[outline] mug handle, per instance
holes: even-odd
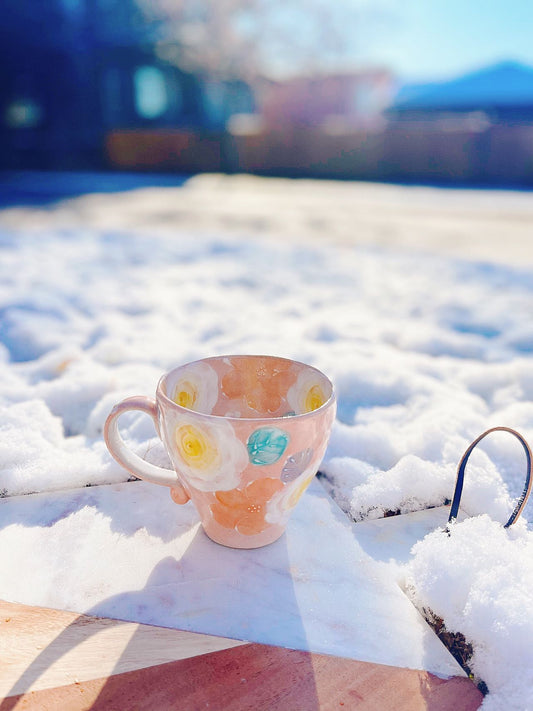
[[[144,460],[127,447],[120,434],[118,427],[118,418],[127,411],[136,410],[146,413],[153,419],[158,436],[160,436],[158,413],[158,408],[155,400],[145,396],[136,396],[127,398],[114,406],[106,420],[104,427],[104,437],[107,448],[116,461],[132,474],[148,482],[169,487],[171,491],[171,497],[176,503],[183,504],[189,500],[190,496],[178,480],[175,472],[152,464]]]

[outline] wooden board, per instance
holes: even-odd
[[[466,678],[441,679],[422,670],[411,670],[186,632],[79,615],[72,613],[0,602],[0,711],[23,709],[30,711],[64,711],[90,709],[115,709],[119,711],[195,711],[199,709],[242,711],[331,711],[340,709],[414,711],[475,711],[483,699],[477,688]]]

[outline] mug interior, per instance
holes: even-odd
[[[162,378],[159,388],[164,396],[179,406],[207,415],[240,418],[268,418],[296,416],[315,411],[327,403],[333,396],[333,386],[325,375],[313,367],[296,361],[272,356],[236,355],[209,358],[178,367]]]

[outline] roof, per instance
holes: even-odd
[[[392,111],[417,110],[473,110],[491,107],[500,107],[504,108],[533,106],[533,68],[516,62],[506,61],[465,75],[450,81],[426,84],[404,85],[399,91],[392,107]]]

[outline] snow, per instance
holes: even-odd
[[[473,646],[473,655],[469,663],[473,673],[487,684],[489,691],[482,709],[497,711],[504,709],[533,709],[533,652],[531,643],[533,625],[533,534],[519,523],[507,530],[485,514],[453,524],[450,537],[439,530],[429,534],[413,548],[414,558],[407,567],[406,585],[417,606],[428,609],[445,620],[449,632],[461,632]]]
[[[452,497],[457,464],[469,443],[490,426],[512,426],[533,442],[533,265],[505,264],[418,249],[396,249],[379,244],[348,244],[344,238],[324,244],[309,226],[309,240],[296,239],[277,239],[241,229],[230,230],[222,218],[194,228],[194,220],[131,224],[131,212],[146,203],[171,212],[183,189],[159,188],[114,196],[93,194],[40,212],[27,208],[6,211],[0,226],[0,495],[7,496],[126,481],[129,477],[108,454],[102,440],[103,422],[114,403],[132,394],[153,395],[159,376],[171,367],[206,356],[235,353],[263,353],[295,358],[320,368],[335,381],[339,411],[322,469],[325,488],[354,522],[381,517],[388,511],[408,512],[441,505]],[[501,528],[522,488],[525,471],[524,451],[511,436],[499,432],[487,438],[473,454],[467,468],[462,507],[472,518],[457,524],[450,537],[438,531],[419,542],[402,574],[415,602],[442,616],[450,629],[459,630],[474,644],[473,668],[490,688],[483,709],[521,709],[533,707],[530,644],[533,620],[533,533],[524,522],[530,510],[511,531]],[[148,417],[134,412],[120,420],[124,438],[138,453],[161,466],[169,462]],[[522,224],[529,218],[519,196],[497,197]],[[332,202],[322,204],[325,216]]]

